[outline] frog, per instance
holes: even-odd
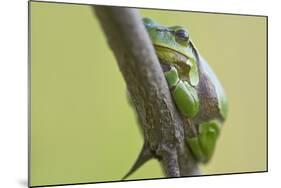
[[[221,131],[222,126],[226,119],[228,111],[228,101],[221,83],[208,63],[202,56],[192,40],[188,29],[182,26],[177,25],[168,27],[160,24],[150,18],[143,18],[143,22],[161,66],[170,91],[171,95],[176,107],[181,115],[184,122],[185,138],[186,144],[197,162],[205,164],[209,162],[213,155],[216,143]],[[152,154],[146,148],[145,144],[137,160],[131,169],[123,179],[127,177],[135,171],[145,162],[151,158]]]

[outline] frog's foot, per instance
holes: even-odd
[[[140,167],[146,162],[151,159],[155,157],[154,156],[149,147],[145,142],[140,153],[137,159],[134,164],[129,171],[122,179],[123,180],[124,180],[129,176],[132,174]]]
[[[216,143],[220,130],[220,123],[216,120],[212,120],[210,121],[201,123],[199,126],[198,132],[198,136],[196,137],[188,138],[187,141],[192,151],[192,152],[198,161],[205,163],[209,161],[214,151]]]

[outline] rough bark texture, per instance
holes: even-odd
[[[106,36],[109,45],[113,51],[118,63],[118,65],[126,82],[128,90],[131,96],[140,120],[144,134],[144,138],[150,149],[160,160],[167,177],[173,177],[197,175],[200,174],[197,165],[185,143],[184,135],[183,122],[181,117],[174,105],[165,78],[151,42],[140,17],[136,9],[121,8],[113,7],[95,6],[94,11],[98,18]]]

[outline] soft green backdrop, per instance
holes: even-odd
[[[30,170],[31,185],[62,184],[119,180],[128,170],[135,160],[141,148],[142,142],[141,133],[137,126],[134,113],[127,103],[125,95],[125,84],[112,53],[108,47],[104,36],[89,6],[32,2],[31,7],[31,138]],[[141,15],[151,17],[165,25],[182,25],[188,28],[194,42],[217,74],[224,86],[229,99],[230,106],[229,115],[217,145],[216,151],[211,162],[201,168],[205,174],[228,173],[258,171],[266,170],[266,17],[259,17],[183,12],[151,10],[140,10]],[[163,177],[158,161],[154,160],[147,163],[128,179],[150,178]]]

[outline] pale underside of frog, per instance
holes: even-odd
[[[207,163],[210,159],[214,151],[217,139],[219,135],[222,124],[226,118],[228,107],[227,100],[222,86],[214,73],[206,61],[202,57],[190,38],[188,30],[181,26],[166,27],[159,24],[149,18],[144,18],[143,21],[154,47],[169,87],[174,103],[183,117],[185,123],[188,124],[189,130],[189,135],[186,135],[186,141],[194,157],[198,162]],[[131,169],[123,179],[127,177],[135,171],[148,160],[154,156],[144,147],[135,163]]]

